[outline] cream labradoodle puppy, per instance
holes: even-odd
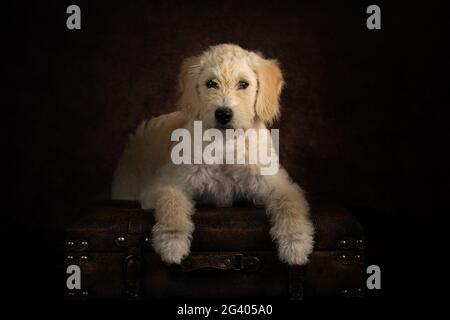
[[[232,129],[265,129],[279,114],[279,98],[283,83],[282,74],[276,61],[263,58],[259,53],[247,51],[236,45],[222,44],[210,48],[202,54],[185,60],[182,64],[179,79],[180,88],[179,111],[163,115],[143,122],[131,138],[117,166],[112,189],[112,198],[139,200],[143,208],[154,208],[155,220],[152,243],[155,250],[166,263],[180,263],[189,253],[194,225],[191,218],[195,210],[195,201],[213,203],[219,206],[231,206],[236,199],[247,199],[265,206],[271,222],[271,235],[277,245],[280,259],[291,265],[304,265],[313,248],[314,229],[309,217],[309,207],[299,186],[291,180],[282,167],[273,175],[260,175],[260,164],[174,164],[171,157],[172,146],[171,135],[175,129],[185,128],[192,133],[195,121],[201,120],[203,129],[215,128],[219,130]]]

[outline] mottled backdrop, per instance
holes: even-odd
[[[446,65],[448,42],[444,34],[445,12],[436,2],[416,7],[406,3],[382,4],[382,30],[370,31],[365,27],[367,2],[359,1],[329,3],[313,1],[76,1],[82,12],[82,30],[67,31],[65,10],[72,1],[40,1],[17,3],[6,14],[10,29],[7,66],[11,73],[12,97],[6,101],[8,108],[6,113],[9,169],[6,179],[13,208],[3,213],[8,222],[8,233],[19,239],[11,251],[16,262],[9,269],[26,274],[29,265],[26,261],[36,261],[41,273],[49,276],[37,280],[48,295],[62,284],[50,267],[62,261],[55,245],[57,232],[73,214],[73,209],[109,189],[114,167],[129,135],[142,119],[172,111],[175,107],[178,69],[183,58],[200,52],[212,44],[231,42],[279,60],[287,83],[282,95],[282,119],[274,126],[280,128],[281,162],[312,199],[325,199],[352,208],[363,220],[369,239],[369,263],[380,264],[383,273],[382,290],[375,297],[394,296],[438,295],[442,279],[438,245],[444,243],[440,217],[446,213],[437,205],[447,194],[449,173],[445,146],[448,122],[442,111],[448,104]],[[14,277],[12,295],[28,294],[20,283],[28,281],[22,277]]]

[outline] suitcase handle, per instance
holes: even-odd
[[[230,271],[240,271],[249,273],[259,271],[261,264],[259,258],[252,256],[245,256],[241,253],[223,254],[192,254],[179,265],[171,265],[172,270],[175,271],[188,273],[194,271],[216,269]],[[288,271],[289,275],[288,276],[289,296],[291,300],[303,300],[303,284],[304,278],[302,266],[289,266]]]
[[[239,253],[234,253],[230,254],[192,254],[179,265],[173,267],[174,271],[189,272],[201,270],[216,269],[230,271],[255,272],[259,270],[261,264],[259,259],[254,256],[245,256]]]

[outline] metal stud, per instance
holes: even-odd
[[[227,266],[231,265],[231,259],[227,258],[225,258],[223,262],[225,266]]]
[[[87,260],[87,256],[84,255],[80,257],[82,261],[83,260]]]
[[[117,241],[121,242],[125,241],[125,237],[121,236],[120,235],[117,239]]]
[[[86,296],[90,294],[86,291],[83,291],[82,294],[84,296]]]
[[[68,292],[69,297],[70,296],[74,296],[76,294],[73,292]]]
[[[347,241],[345,240],[341,240],[338,242],[339,246],[345,246],[347,243]]]
[[[74,242],[72,241],[68,241],[67,244],[69,246],[73,246],[74,244]]]
[[[150,241],[150,238],[148,237],[147,237],[143,240],[147,243],[151,242]]]
[[[88,244],[88,242],[87,241],[83,241],[80,243],[84,246],[87,246]]]
[[[348,290],[347,289],[343,289],[342,291],[341,289],[341,294],[345,295],[348,294]]]
[[[340,254],[342,255],[339,255],[339,259],[342,260],[344,260],[348,257],[344,254]]]
[[[353,257],[358,260],[361,258],[361,255],[357,254]]]
[[[73,256],[71,255],[70,255],[66,257],[68,261],[69,260],[73,260]]]
[[[359,240],[356,240],[356,243],[359,245],[361,245],[365,242],[361,239],[357,239]]]

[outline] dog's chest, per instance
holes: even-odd
[[[258,183],[254,170],[251,166],[237,165],[206,165],[204,166],[198,166],[191,176],[189,182],[193,196],[198,201],[204,203],[211,203],[220,206],[231,206],[235,199],[248,198],[249,185]]]

